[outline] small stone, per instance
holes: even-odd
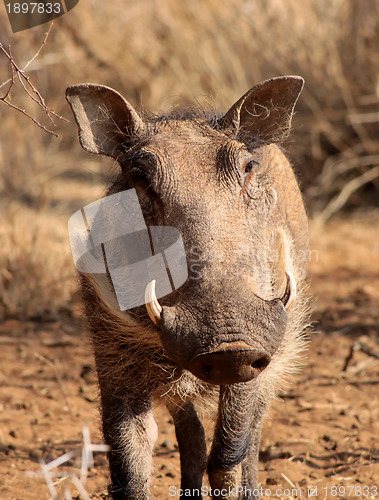
[[[266,484],[269,485],[277,485],[278,483],[278,481],[274,478],[270,478],[272,477],[266,479]]]
[[[168,440],[166,440],[161,443],[161,447],[166,448],[170,448],[172,447],[172,443],[171,441],[167,439]]]
[[[36,449],[33,449],[29,451],[29,458],[34,461],[39,462],[39,461],[42,457],[42,454],[40,450]]]

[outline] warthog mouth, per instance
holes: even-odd
[[[147,286],[145,292],[145,303],[148,314],[150,318],[155,325],[159,326],[161,320],[162,308],[156,296],[155,288],[156,280],[152,280]],[[285,289],[283,293],[279,298],[282,302],[287,312],[290,311],[294,303],[296,296],[296,282],[292,273],[288,269],[285,273],[286,278],[286,282]]]
[[[167,331],[167,315],[163,313],[162,307],[157,300],[155,292],[155,282],[154,280],[147,285],[145,296],[147,312],[153,323],[162,330],[161,339],[170,356],[178,362],[181,367],[189,371],[205,382],[217,385],[227,385],[249,381],[258,377],[269,364],[272,356],[282,338],[282,328],[274,329],[268,341],[258,341],[259,335],[253,335],[253,339],[246,338],[247,344],[244,340],[244,335],[240,335],[236,332],[230,332],[230,339],[220,339],[221,343],[215,347],[214,344],[197,348],[192,344],[182,345],[179,337],[173,343],[169,333],[170,327]],[[285,276],[284,289],[281,294],[280,300],[287,312],[292,308],[296,293],[296,284],[292,274],[289,270]],[[278,302],[273,300],[277,313],[283,316],[283,309],[278,309]],[[168,342],[164,335],[169,337]]]
[[[202,350],[194,355],[188,363],[188,370],[200,379],[213,384],[220,385],[246,382],[255,378],[267,367],[271,360],[271,356],[264,349],[256,349],[242,342],[237,342],[233,343],[222,343],[216,348],[210,351],[206,351]]]

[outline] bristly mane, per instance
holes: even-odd
[[[268,140],[264,138],[256,136],[252,137],[246,134],[223,129],[222,118],[224,113],[216,109],[210,105],[204,107],[197,104],[186,104],[174,107],[171,111],[164,113],[150,114],[146,112],[140,114],[147,127],[144,136],[139,138],[139,144],[147,140],[158,132],[159,125],[168,124],[173,121],[186,122],[190,122],[202,128],[208,128],[222,132],[230,139],[239,141],[245,143],[247,148],[251,150],[255,148],[266,144],[273,143],[282,148],[282,139],[279,133],[277,137],[273,136]]]

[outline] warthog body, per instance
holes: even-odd
[[[183,488],[187,497],[200,498],[203,474],[207,470],[212,488],[220,490],[216,498],[237,498],[235,486],[245,486],[238,498],[257,498],[257,469],[261,419],[270,400],[276,395],[287,375],[294,371],[304,346],[303,334],[306,307],[303,293],[308,241],[307,221],[300,192],[291,167],[278,145],[289,132],[294,106],[303,85],[301,77],[280,77],[259,84],[246,94],[222,117],[194,111],[141,118],[123,97],[110,88],[88,84],[70,87],[66,94],[78,124],[81,144],[88,151],[113,157],[121,164],[118,177],[108,190],[108,195],[135,188],[147,226],[172,226],[181,232],[186,253],[189,274],[187,281],[174,292],[157,301],[152,283],[148,286],[146,305],[123,311],[118,308],[109,274],[95,277],[89,273],[81,273],[82,292],[94,348],[101,395],[104,437],[110,448],[111,493],[114,499],[148,499],[152,453],[158,430],[152,414],[152,400],[164,401],[173,418],[180,452]],[[218,411],[213,442],[208,458],[203,428],[198,415],[199,410],[213,406]]]

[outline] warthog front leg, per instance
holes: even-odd
[[[256,412],[255,389],[251,382],[227,386],[221,386],[218,418],[215,429],[214,439],[208,463],[208,471],[210,483],[213,493],[213,498],[226,499],[244,499],[255,500],[259,497],[253,495],[253,491],[257,486],[257,468],[260,433],[260,416],[257,415],[259,421],[254,421]]]
[[[157,427],[152,414],[151,402],[148,398],[132,399],[119,399],[115,395],[108,395],[102,397],[103,403],[103,429],[105,441],[111,448],[108,454],[111,477],[111,484],[109,488],[109,492],[114,500],[146,500],[151,498],[149,487],[151,472],[153,446],[157,438]]]
[[[245,492],[241,499],[259,500],[258,489],[258,462],[261,432],[261,423],[263,412],[260,408],[257,408],[253,415],[253,419],[251,423],[250,436],[250,445],[248,454],[242,465],[242,484]]]
[[[188,402],[183,407],[179,407],[171,405],[168,408],[173,418],[175,426],[175,430],[180,452],[181,470],[181,489],[191,491],[193,495],[189,498],[196,499],[202,499],[201,494],[197,495],[196,491],[201,490],[203,477],[207,463],[207,454],[204,429],[197,415],[196,411],[192,402]]]

